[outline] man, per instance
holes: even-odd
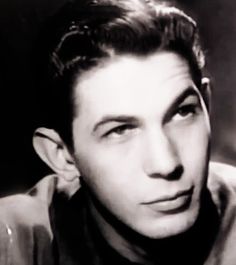
[[[208,78],[203,78],[204,56],[200,46],[196,23],[180,10],[154,1],[132,0],[100,0],[73,4],[61,13],[59,21],[54,23],[58,31],[49,30],[51,36],[47,74],[48,89],[51,93],[48,123],[36,130],[33,141],[34,147],[39,156],[55,171],[56,175],[46,177],[26,195],[18,195],[2,200],[2,264],[127,264],[218,264],[233,265],[236,261],[234,246],[235,236],[235,168],[218,164],[209,164],[209,141],[210,137],[209,110],[210,91]]]

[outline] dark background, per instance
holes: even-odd
[[[0,128],[0,196],[10,193],[22,191],[32,185],[49,171],[33,152],[31,139],[36,122],[34,116],[34,108],[37,95],[32,75],[32,51],[39,32],[45,20],[54,14],[66,0],[0,0],[0,113],[1,117]],[[213,84],[212,115],[213,147],[212,156],[214,160],[226,162],[232,164],[236,164],[236,105],[236,94],[235,90],[236,82],[236,0],[180,0],[176,2],[198,21],[203,44],[207,57],[207,68]]]

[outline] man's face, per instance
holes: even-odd
[[[75,155],[78,168],[91,193],[107,210],[119,220],[141,234],[151,238],[162,238],[172,236],[185,231],[193,225],[199,212],[201,192],[206,182],[206,175],[208,164],[209,125],[208,115],[202,98],[192,79],[187,62],[179,56],[170,52],[159,52],[146,57],[124,56],[118,56],[108,61],[104,65],[84,74],[75,87],[75,103],[77,107],[77,112],[73,124],[73,131]]]

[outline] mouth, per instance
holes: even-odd
[[[141,204],[148,206],[152,210],[156,212],[159,212],[171,214],[179,212],[185,210],[189,205],[190,204],[193,192],[193,187],[190,188],[185,190],[183,190],[179,191],[172,195],[165,195],[157,199],[147,202]]]

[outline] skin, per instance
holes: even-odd
[[[91,211],[103,234],[107,238],[108,242],[121,252],[120,245],[128,245],[127,241],[99,209],[96,200],[115,218],[139,234],[151,239],[160,239],[172,237],[188,230],[195,222],[199,212],[202,194],[206,182],[208,163],[209,135],[210,131],[208,114],[202,97],[192,79],[187,62],[177,54],[170,52],[157,52],[146,57],[128,56],[115,56],[106,61],[103,65],[85,73],[78,81],[74,89],[75,93],[76,115],[73,123],[74,155],[78,169],[89,190],[90,205]]]

